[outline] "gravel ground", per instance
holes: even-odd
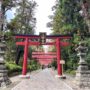
[[[17,85],[23,81],[25,79],[22,79],[18,76],[13,76],[15,77],[10,77],[11,82],[12,82],[9,86],[1,88],[0,89],[1,90],[10,90]],[[30,73],[28,73],[28,75],[32,75],[30,74],[34,75],[40,72],[42,70],[36,70],[38,71],[34,71]]]
[[[64,80],[63,81],[67,84],[74,90],[81,90],[79,89],[78,88],[75,83],[76,83],[75,80],[75,76],[72,76],[66,75],[66,79]]]
[[[83,90],[79,88],[75,85],[76,81],[75,83],[75,77],[67,75],[66,74],[66,79],[63,79],[55,78],[55,76],[57,73],[57,71],[55,71],[52,69],[43,69],[45,70],[40,70],[32,72],[33,73],[27,73],[30,75],[30,79],[22,79],[18,76],[17,76],[10,78],[12,82],[13,83],[9,86],[5,88],[3,88],[1,89],[0,87],[0,90]],[[86,90],[90,90],[90,89],[88,89]]]
[[[68,79],[62,80],[67,84],[74,90],[90,90],[90,88],[80,88],[77,86],[77,82],[75,80],[75,76],[67,75],[66,74],[66,78]]]
[[[24,80],[12,89],[13,90],[71,90],[71,88],[70,88],[65,84],[61,81],[57,79],[52,75],[54,75],[53,71],[46,69],[44,69],[44,70],[40,72],[35,75],[31,75],[31,78],[30,79],[26,79]]]
[[[30,75],[30,79],[23,79],[23,80],[18,77],[11,78],[12,81],[13,79],[14,85],[11,85],[10,88],[2,89],[5,90],[72,90],[66,83],[61,80],[57,78],[55,78],[55,72],[53,70],[49,69],[44,69],[44,70],[37,72],[33,73]]]

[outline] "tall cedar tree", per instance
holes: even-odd
[[[12,32],[20,34],[34,34],[34,30],[36,22],[36,18],[34,17],[35,11],[36,6],[37,6],[36,2],[31,0],[32,1],[26,0],[21,0],[18,5],[18,8],[16,10],[16,15],[14,19],[12,19],[11,23],[8,24],[8,28],[12,30]]]
[[[65,33],[63,34],[70,33],[80,33],[80,34],[84,33],[85,35],[86,31],[86,27],[88,26],[86,26],[82,16],[80,15],[79,11],[81,10],[80,1],[81,0],[59,0],[58,3],[57,9],[56,9],[53,21],[53,32],[55,33],[59,33],[57,32],[61,33]]]

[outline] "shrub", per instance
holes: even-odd
[[[40,64],[36,61],[34,60],[30,60],[29,64],[28,65],[28,70],[32,71],[35,70],[39,69],[40,68]]]
[[[67,74],[74,75],[76,74],[76,70],[72,70],[68,69],[65,73]]]
[[[77,71],[74,70],[70,71],[71,76],[72,75],[75,75],[77,73],[75,72]]]
[[[57,60],[56,62],[55,60],[51,63],[52,67],[54,67],[55,70],[57,67]]]
[[[6,67],[8,70],[8,74],[9,76],[21,74],[22,68],[22,64],[18,65],[17,65],[14,63],[10,61],[5,63]],[[40,66],[36,61],[32,60],[31,60],[29,64],[28,62],[27,69],[27,70],[31,72],[32,71],[36,70],[40,68]]]
[[[16,63],[6,62],[6,65],[5,63],[7,70],[8,68],[8,73],[10,76],[15,73],[16,74],[17,73],[18,74],[22,71],[22,67],[15,64]]]

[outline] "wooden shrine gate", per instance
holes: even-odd
[[[71,35],[46,35],[44,34],[40,36],[41,35],[22,35],[18,34],[16,35],[15,36],[16,39],[20,39],[24,41],[18,41],[17,40],[16,45],[23,45],[24,47],[24,58],[23,62],[22,75],[26,75],[27,71],[27,65],[28,51],[28,47],[33,45],[34,47],[34,45],[38,46],[43,45],[54,45],[55,46],[57,51],[56,52],[57,56],[56,54],[57,58],[57,69],[59,77],[61,74],[62,76],[62,67],[60,63],[61,57],[61,47],[63,46],[64,47],[69,45],[69,43],[67,42],[60,41],[65,39],[69,39],[73,36]],[[42,39],[44,41],[46,40],[44,39],[52,39],[55,41],[52,42],[48,42],[50,41],[42,42],[42,43],[38,41],[38,39]]]
[[[46,52],[48,53],[42,52],[40,52],[36,51],[38,52],[33,52],[32,54],[32,58],[36,59],[41,65],[45,65],[46,66],[52,63],[53,59],[56,58],[57,58],[56,53],[57,52]]]

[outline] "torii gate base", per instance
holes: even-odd
[[[19,77],[22,79],[30,79],[30,75],[28,74],[26,75],[20,75]]]
[[[41,42],[33,41],[30,40],[34,39],[38,39],[41,37],[37,35],[15,35],[16,39],[24,39],[24,41],[22,42],[16,42],[16,45],[24,45],[24,55],[23,66],[22,73],[22,77],[25,77],[27,72],[27,64],[28,50],[28,46],[35,45],[55,45],[57,50],[57,66],[58,76],[59,78],[62,74],[62,65],[60,64],[61,56],[61,46],[66,46],[70,44],[67,42],[61,42],[62,39],[70,39],[71,37],[71,35],[47,35],[46,38],[49,39],[55,39],[55,42],[50,42],[43,44],[39,43]]]

